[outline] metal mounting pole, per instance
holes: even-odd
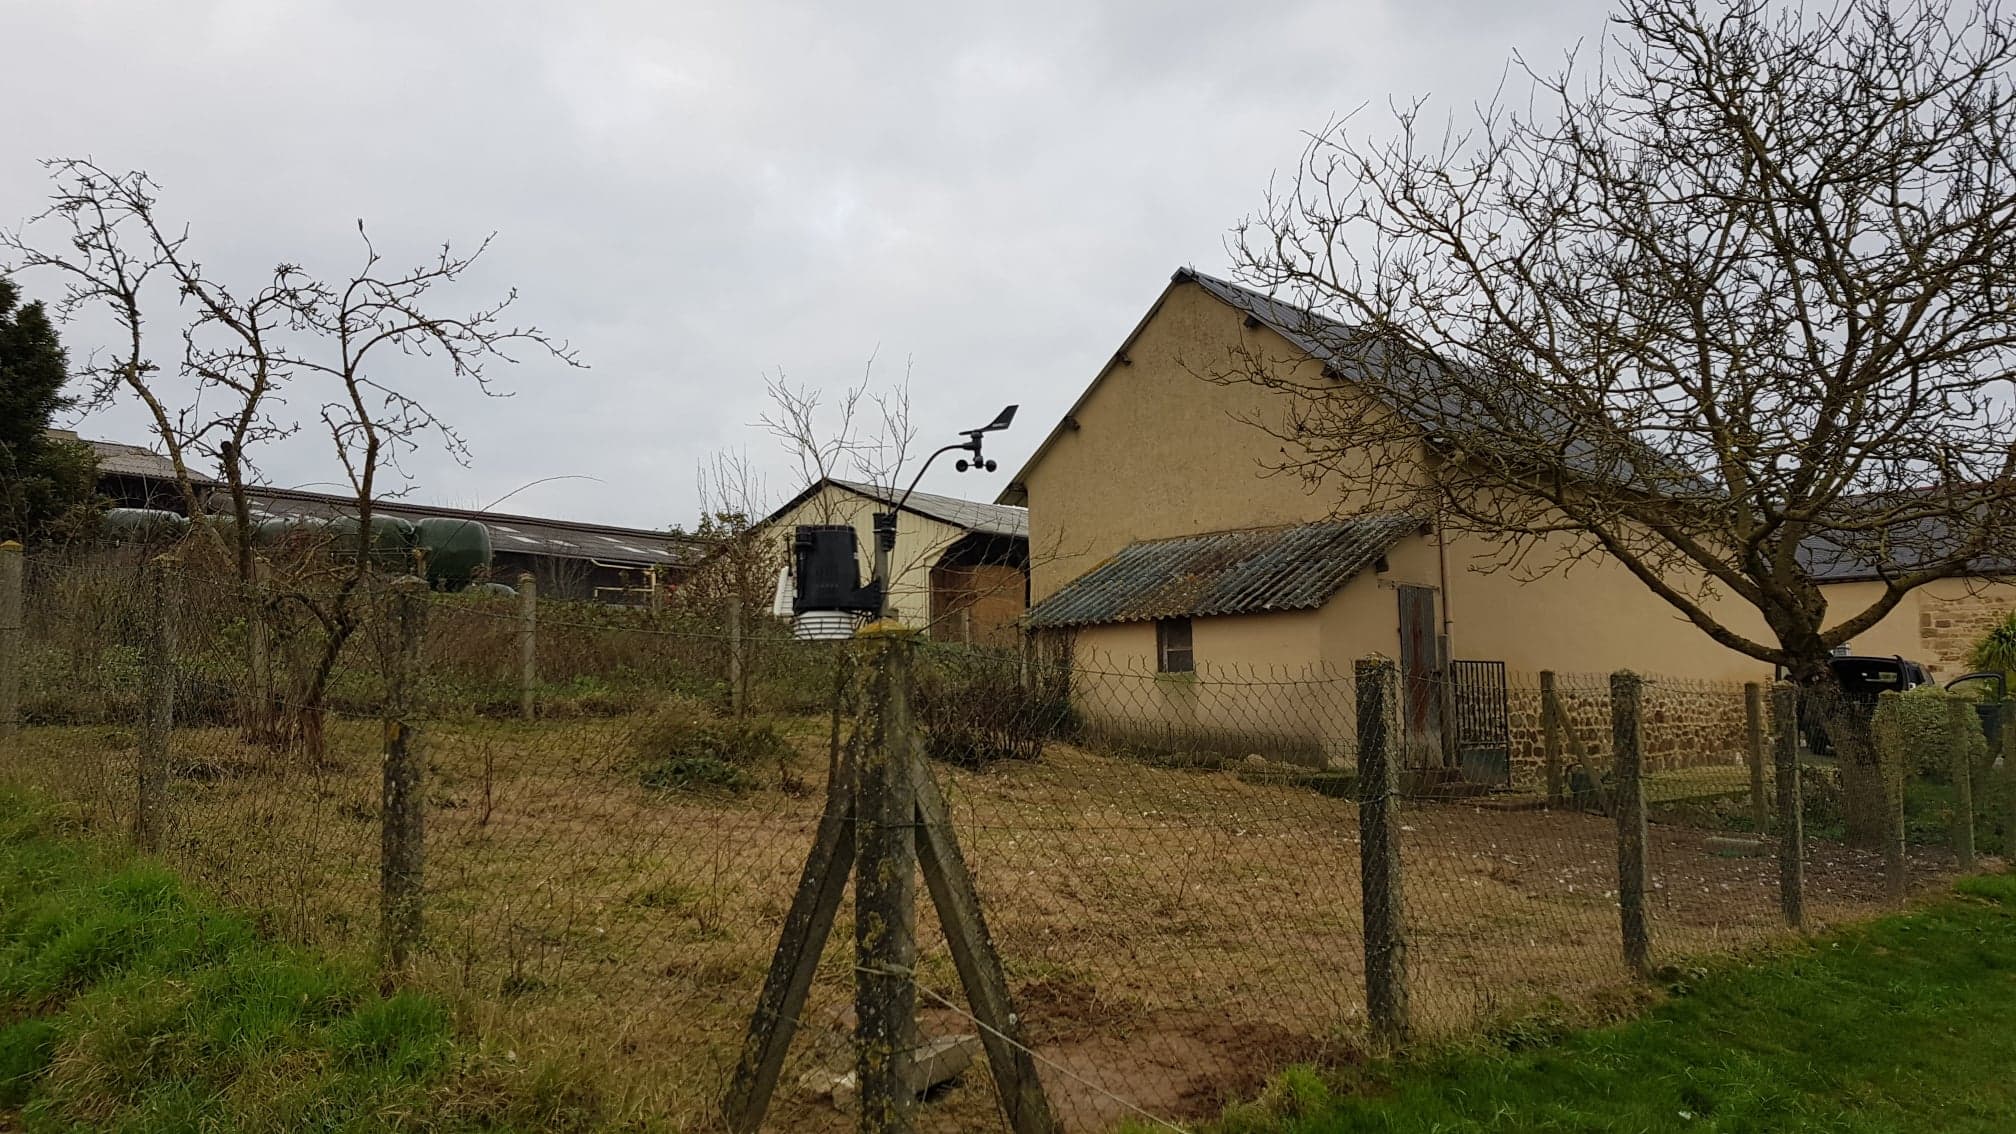
[[[880,587],[878,617],[886,619],[894,616],[892,581],[890,577],[892,555],[896,538],[897,512],[876,512],[873,516],[873,560],[872,581]]]

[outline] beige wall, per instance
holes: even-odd
[[[1769,665],[1717,643],[1613,559],[1588,559],[1530,577],[1495,565],[1495,545],[1476,536],[1452,535],[1449,562],[1453,646],[1456,657],[1504,661],[1514,671],[1533,673],[1543,670],[1597,673],[1629,668],[1648,674],[1711,680],[1756,680],[1770,677]],[[1711,596],[1702,600],[1724,625],[1756,640],[1771,641],[1760,615],[1743,603]]]
[[[1882,656],[1897,655],[1926,664],[1935,676],[1946,679],[1968,671],[1966,656],[1975,641],[2016,607],[2016,583],[1969,578],[1938,581],[1910,592],[1883,620],[1848,643],[1852,653]],[[1864,611],[1881,596],[1882,585],[1873,581],[1835,584],[1822,588],[1829,605],[1828,622],[1836,624]]]
[[[1264,358],[1284,360],[1283,371],[1314,380],[1321,372],[1314,362],[1288,363],[1296,351],[1269,330],[1245,328],[1241,314],[1188,282],[1171,289],[1158,310],[1094,390],[1043,456],[1020,477],[1031,509],[1032,603],[1046,596],[1131,542],[1200,532],[1301,522],[1328,516],[1341,499],[1337,488],[1311,489],[1292,477],[1262,478],[1263,459],[1281,444],[1242,419],[1257,415],[1278,422],[1285,404],[1280,396],[1250,384],[1218,385],[1199,375],[1226,372],[1242,345]]]
[[[1321,621],[1315,610],[1192,619],[1195,673],[1157,673],[1155,623],[1145,622],[1082,628],[1076,632],[1073,680],[1074,703],[1091,730],[1114,741],[1136,741],[1167,750],[1205,750],[1319,764],[1351,751],[1352,694],[1347,668],[1343,675],[1320,664]]]
[[[1113,364],[1075,413],[1077,429],[1065,428],[1018,481],[1027,494],[1032,534],[1031,601],[1038,601],[1133,541],[1210,531],[1315,521],[1362,506],[1336,481],[1313,488],[1292,477],[1265,476],[1265,463],[1283,444],[1250,421],[1280,421],[1286,397],[1250,384],[1217,385],[1199,375],[1226,372],[1239,351],[1278,361],[1281,373],[1308,381],[1321,371],[1270,331],[1245,326],[1243,315],[1189,282],[1172,287],[1126,351],[1127,362]],[[1533,578],[1502,567],[1496,545],[1456,534],[1450,541],[1447,570],[1454,653],[1459,658],[1502,660],[1515,670],[1602,670],[1622,668],[1693,678],[1750,679],[1769,672],[1760,664],[1717,644],[1615,563],[1586,563]],[[1411,539],[1394,550],[1383,588],[1352,585],[1322,609],[1314,652],[1289,652],[1273,660],[1282,665],[1317,656],[1347,672],[1353,657],[1397,651],[1397,583],[1441,586],[1434,539]],[[1739,607],[1724,609],[1739,628],[1762,634],[1761,620]],[[1527,562],[1548,562],[1544,550]]]
[[[927,627],[931,619],[931,569],[951,545],[966,535],[966,530],[907,511],[898,513],[896,546],[891,558],[892,585],[891,595],[898,620],[910,626]],[[851,491],[829,484],[797,507],[769,522],[772,537],[783,541],[787,556],[795,527],[810,524],[848,524],[856,529],[861,578],[867,582],[872,570],[873,541],[872,514],[885,506]]]

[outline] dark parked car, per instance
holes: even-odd
[[[1831,658],[1829,664],[1842,687],[1847,700],[1872,717],[1879,693],[1889,691],[1901,691],[1931,683],[1932,679],[1924,665],[1895,656],[1886,657],[1844,655]],[[1817,712],[1808,712],[1802,703],[1800,734],[1810,752],[1819,755],[1831,754],[1831,744]]]

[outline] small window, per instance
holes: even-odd
[[[1187,618],[1159,620],[1156,624],[1158,660],[1158,671],[1172,673],[1186,673],[1194,671],[1194,660],[1192,644],[1192,622]]]

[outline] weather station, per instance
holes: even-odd
[[[788,585],[794,636],[802,640],[837,640],[852,637],[865,621],[893,619],[891,561],[896,543],[898,515],[936,458],[951,452],[967,453],[956,462],[957,471],[996,471],[998,464],[983,455],[984,436],[1009,428],[1019,407],[1009,404],[988,425],[962,432],[965,440],[936,449],[924,461],[904,492],[872,517],[873,552],[870,579],[864,585],[860,579],[857,533],[852,525],[800,525],[794,531],[789,579],[779,578],[779,608]]]

